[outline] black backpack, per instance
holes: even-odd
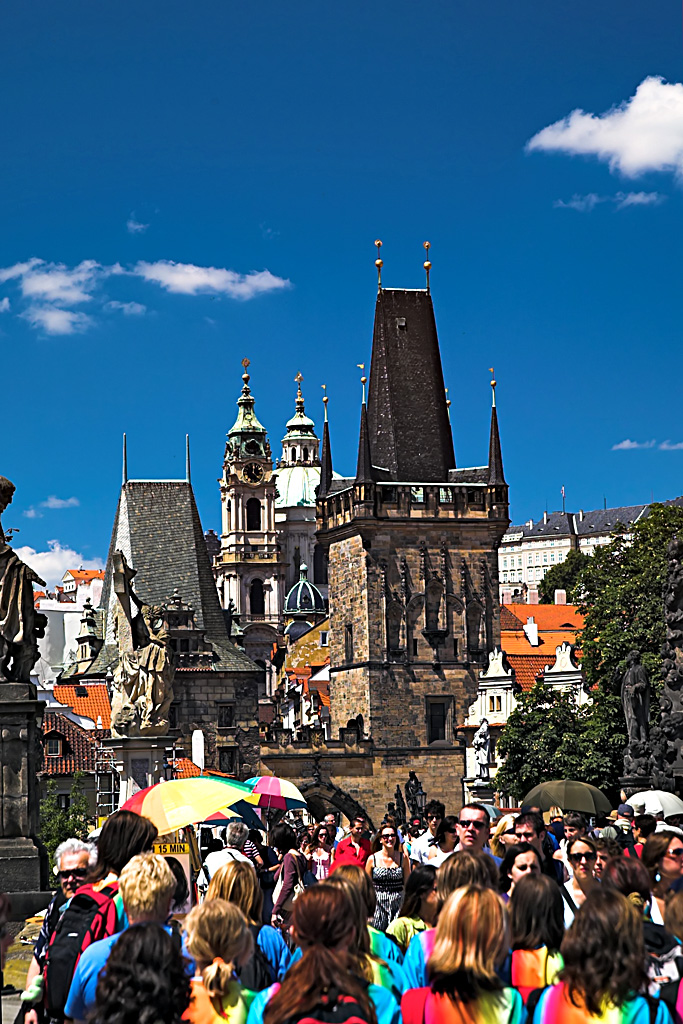
[[[252,935],[254,943],[254,953],[250,960],[238,972],[241,984],[244,988],[253,992],[260,992],[270,987],[275,980],[275,971],[263,952],[258,945],[258,937],[261,929],[260,925],[249,925],[249,929]]]
[[[115,933],[116,929],[117,911],[113,898],[118,890],[118,883],[97,891],[89,884],[76,892],[63,912],[51,937],[44,974],[45,982],[45,1008],[49,1017],[58,1020],[64,1019],[64,1010],[76,967],[83,951],[94,942]]]
[[[616,836],[615,840],[619,845],[624,853],[631,857],[637,857],[637,852],[635,846],[635,840],[632,829],[629,827],[624,828],[620,826],[615,826]]]

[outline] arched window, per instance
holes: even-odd
[[[263,580],[256,578],[251,582],[250,589],[250,611],[251,615],[258,615],[263,616],[265,613],[265,602]]]
[[[248,499],[246,504],[247,522],[247,531],[259,531],[261,528],[261,504],[258,498],[253,497]]]
[[[297,451],[296,447],[292,447],[291,452],[292,461],[296,461],[297,457]]]
[[[303,461],[308,461],[309,452],[307,447],[303,447]]]

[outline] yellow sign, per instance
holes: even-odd
[[[153,847],[154,853],[164,856],[177,856],[190,853],[190,848],[189,843],[181,842],[166,842],[162,843],[155,843]]]

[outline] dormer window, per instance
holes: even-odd
[[[45,750],[46,756],[53,757],[62,757],[62,738],[57,734],[52,734],[45,739]]]

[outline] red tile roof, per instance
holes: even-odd
[[[90,570],[79,569],[77,570],[69,570],[64,574],[70,576],[77,582],[89,582],[96,578],[104,580],[105,571],[97,569]]]
[[[501,645],[507,655],[531,655],[538,654],[546,659],[546,665],[554,662],[556,648],[564,643],[574,644],[575,635],[573,631],[567,630],[563,631],[556,631],[538,632],[539,645],[531,645],[524,631],[501,631]]]
[[[53,693],[56,699],[61,703],[72,708],[76,714],[89,718],[97,725],[98,716],[101,716],[101,728],[108,730],[111,726],[111,706],[106,683],[84,683],[82,684],[55,684]],[[87,695],[79,695],[75,692],[83,689],[87,690]]]
[[[549,661],[548,655],[515,654],[507,656],[509,663],[515,674],[515,679],[525,693],[532,689],[537,680],[537,676],[544,671],[546,665],[554,663],[554,657]]]
[[[75,771],[95,772],[98,743],[104,732],[97,730],[86,730],[59,713],[49,711],[45,713],[42,732],[44,740],[50,737],[60,738],[62,742],[62,752],[60,756],[51,756],[47,754],[47,746],[45,746],[45,755],[43,759],[43,774],[50,776],[57,775],[72,775]]]
[[[528,618],[533,617],[540,631],[567,629],[576,631],[584,627],[584,618],[579,612],[577,606],[569,605],[553,605],[517,603],[501,606],[501,630],[517,629],[526,624]]]
[[[168,761],[174,770],[176,779],[185,778],[197,777],[201,775],[201,769],[188,758],[178,758],[175,760]]]

